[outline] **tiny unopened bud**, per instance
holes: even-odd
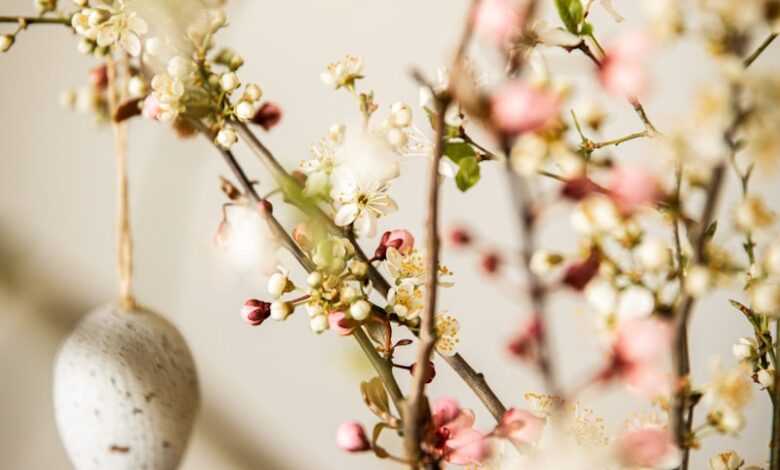
[[[434,379],[436,375],[435,367],[433,361],[428,361],[428,367],[425,374],[424,379],[425,383],[427,384],[431,383]],[[416,373],[417,363],[411,365],[409,372],[413,375]]]
[[[77,45],[77,50],[82,54],[87,55],[92,53],[95,49],[96,43],[88,38],[82,37],[79,41]]]
[[[728,451],[714,456],[709,461],[709,466],[711,470],[738,470],[744,466],[744,460],[734,451]]]
[[[259,326],[264,320],[268,318],[271,312],[271,304],[257,299],[248,299],[241,308],[241,316],[246,322],[253,326]]]
[[[3,34],[5,35],[0,36],[0,52],[6,52],[11,48],[14,43],[15,39],[13,35],[7,34]]]
[[[36,7],[37,11],[41,14],[55,11],[57,7],[57,0],[36,0]]]
[[[231,92],[240,86],[240,81],[236,73],[232,72],[227,72],[221,76],[219,81],[221,89],[227,92]]]
[[[365,300],[359,300],[350,306],[350,316],[354,319],[360,321],[367,319],[371,311],[371,305]]]
[[[307,279],[307,283],[310,287],[315,288],[321,285],[323,278],[322,274],[321,273],[317,271],[313,271],[308,275]]]
[[[324,311],[322,307],[319,303],[313,303],[311,302],[306,304],[306,311],[309,318],[313,318],[324,314]]]
[[[151,56],[155,56],[159,55],[162,49],[162,45],[160,39],[155,37],[153,37],[146,40],[144,44],[144,52]]]
[[[255,108],[253,104],[248,101],[241,100],[236,106],[234,111],[239,120],[246,121],[251,119],[255,114]]]
[[[271,311],[270,315],[273,320],[280,321],[285,320],[292,312],[292,306],[288,302],[280,301],[276,301],[271,304]]]
[[[764,387],[768,389],[773,388],[775,380],[775,369],[760,369],[756,374],[756,381]]]
[[[467,246],[471,244],[473,238],[469,231],[462,227],[456,227],[451,230],[449,234],[449,238],[450,242],[453,246],[458,248]]]
[[[92,9],[88,17],[88,24],[91,26],[97,26],[108,20],[110,18],[110,14],[107,10],[101,9]]]
[[[646,239],[638,246],[636,253],[639,261],[647,270],[660,270],[668,267],[670,260],[670,255],[669,248],[663,241],[656,239]]]
[[[260,87],[256,84],[250,84],[246,86],[244,93],[243,98],[248,101],[253,102],[259,101],[262,97],[262,91]]]
[[[530,264],[531,269],[536,275],[543,276],[549,274],[554,268],[562,263],[563,257],[559,254],[550,252],[546,250],[537,250],[532,256]]]
[[[310,327],[314,333],[319,334],[323,332],[328,329],[329,324],[328,323],[328,318],[324,315],[318,315],[310,319]]]
[[[408,127],[412,122],[412,112],[411,108],[407,103],[398,102],[393,104],[391,108],[391,114],[390,121],[393,126],[401,128]]]
[[[353,259],[348,264],[348,268],[351,273],[358,278],[362,279],[367,275],[368,271],[368,264],[359,260]]]
[[[491,275],[496,274],[499,270],[502,264],[502,259],[498,253],[492,252],[488,252],[483,255],[480,261],[480,265],[483,272]]]
[[[146,95],[148,89],[146,83],[144,79],[138,76],[134,76],[129,79],[128,84],[128,91],[131,97],[137,98]]]
[[[282,109],[277,105],[270,102],[266,102],[259,108],[252,118],[252,122],[260,126],[267,131],[276,126],[281,121],[282,115]]]
[[[367,438],[364,430],[361,424],[355,421],[350,421],[342,424],[339,427],[336,434],[336,442],[338,447],[343,450],[349,452],[360,452],[368,450],[371,448],[370,443]]]
[[[407,144],[408,140],[407,134],[403,131],[399,129],[395,128],[389,128],[385,135],[387,142],[390,146],[398,148],[402,147]]]
[[[228,149],[232,147],[237,141],[238,137],[235,131],[230,127],[225,127],[219,131],[216,137],[216,143],[222,147]]]
[[[277,272],[271,275],[268,280],[267,287],[268,293],[274,298],[279,298],[284,294],[288,287],[289,280],[285,274]]]
[[[742,337],[744,338],[740,338],[738,342],[732,346],[732,350],[734,357],[740,361],[745,361],[750,359],[755,354],[756,350],[756,345],[755,341],[751,338],[746,338]]]

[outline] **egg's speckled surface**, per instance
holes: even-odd
[[[199,401],[198,383],[193,359],[184,339],[174,325],[155,313],[140,308],[126,313],[114,304],[97,308],[83,319],[64,343],[55,362],[54,377],[54,400],[56,420],[65,447],[76,470],[172,470],[178,467],[190,436]]]

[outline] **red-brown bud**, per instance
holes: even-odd
[[[434,379],[436,375],[435,367],[433,362],[429,360],[428,365],[428,369],[426,370],[426,374],[424,378],[426,384],[431,383]],[[414,375],[416,372],[417,363],[412,364],[409,370],[410,374]]]
[[[241,316],[246,322],[253,326],[258,326],[270,316],[271,304],[267,302],[256,299],[248,299],[241,308]]]
[[[480,264],[482,269],[486,274],[493,275],[497,273],[500,269],[503,263],[503,261],[499,254],[495,252],[488,252],[483,255]]]
[[[282,111],[280,107],[275,104],[267,101],[266,103],[262,104],[252,119],[252,122],[260,126],[267,131],[276,126],[280,121],[282,117]]]

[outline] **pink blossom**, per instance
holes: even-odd
[[[667,469],[675,468],[680,463],[680,454],[671,434],[668,429],[655,426],[649,426],[639,429],[626,431],[618,439],[616,452],[623,465],[634,467],[660,468]]]
[[[356,325],[354,321],[348,317],[343,311],[335,311],[328,314],[328,321],[330,329],[342,336],[346,336],[351,335]]]
[[[160,103],[158,99],[153,95],[148,95],[144,100],[142,113],[145,118],[156,120],[160,113]]]
[[[432,409],[432,422],[434,427],[433,446],[446,461],[458,465],[478,464],[486,459],[490,453],[490,447],[484,435],[473,428],[475,417],[471,410],[462,409],[456,400],[449,398],[444,398],[434,402]]]
[[[557,115],[560,105],[559,97],[552,93],[530,85],[520,80],[514,80],[503,85],[494,95],[491,100],[492,120],[497,129],[503,133],[512,135],[535,131],[543,127],[553,118]]]
[[[257,299],[249,299],[243,305],[240,312],[243,319],[252,326],[258,326],[269,317],[271,304]]]
[[[482,0],[478,5],[473,18],[475,30],[480,34],[492,40],[501,45],[507,42],[517,31],[521,25],[523,16],[518,10],[511,0]]]
[[[502,417],[496,430],[496,434],[509,439],[516,444],[521,445],[533,445],[537,443],[541,437],[546,422],[544,418],[541,418],[528,411],[511,408]]]
[[[658,181],[654,174],[645,169],[635,167],[623,166],[619,166],[612,170],[608,187],[609,195],[623,214],[629,214],[635,211],[641,207],[651,205],[658,201],[662,195]]]
[[[378,247],[375,251],[374,259],[379,260],[385,260],[387,249],[391,247],[403,254],[408,254],[413,250],[415,241],[413,235],[408,231],[404,229],[397,229],[395,230],[387,231],[383,234]]]
[[[372,447],[366,436],[364,429],[360,423],[356,421],[347,421],[349,422],[342,423],[337,430],[336,437],[337,446],[341,449],[350,452],[360,452],[368,450]]]
[[[600,376],[602,380],[618,379],[622,381],[630,388],[641,394],[651,397],[668,392],[671,385],[670,377],[662,369],[662,361],[669,351],[672,338],[672,330],[668,323],[654,318],[645,318],[626,322],[620,326],[613,349],[612,358],[609,365]]]
[[[643,33],[634,31],[620,37],[616,43],[606,51],[606,55],[602,61],[599,74],[602,84],[607,91],[615,95],[633,97],[643,94],[647,87],[647,79],[642,62],[645,55],[649,52],[651,44],[647,36]]]

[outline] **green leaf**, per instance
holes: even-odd
[[[457,173],[455,178],[457,187],[464,192],[474,186],[480,179],[480,168],[479,163],[476,157],[472,156],[473,157],[466,157],[461,159],[459,163],[459,170]]]
[[[451,140],[445,143],[444,150],[444,155],[451,159],[451,160],[457,164],[464,158],[476,157],[476,153],[472,146],[464,142]]]
[[[556,6],[560,17],[567,30],[575,34],[579,34],[579,26],[584,17],[584,10],[580,0],[556,0]]]

